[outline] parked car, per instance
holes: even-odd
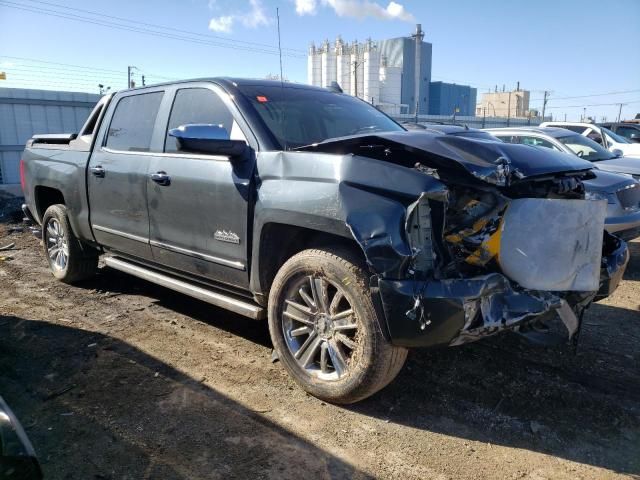
[[[509,143],[520,143],[529,145],[546,147],[556,151],[568,153],[592,162],[600,170],[630,175],[636,179],[640,179],[640,160],[633,158],[621,157],[607,150],[598,143],[583,135],[574,132],[563,127],[520,127],[516,128],[485,129],[485,131]]]
[[[621,156],[628,157],[640,158],[640,145],[632,143],[624,137],[617,134],[608,129],[591,123],[571,122],[544,122],[539,125],[541,127],[556,127],[568,129],[591,139],[598,143],[608,150]]]
[[[598,125],[612,131],[616,134],[625,138],[633,143],[640,143],[640,123],[628,123],[625,122],[621,123],[602,123]]]
[[[594,178],[591,162],[546,150],[433,133],[410,132],[367,103],[351,96],[315,87],[277,82],[225,78],[169,83],[105,95],[78,134],[36,135],[28,142],[20,165],[26,213],[42,226],[43,251],[55,277],[70,284],[94,275],[101,254],[106,265],[252,318],[267,318],[274,348],[285,369],[306,391],[329,402],[348,403],[363,399],[387,385],[400,371],[409,348],[459,345],[505,331],[538,334],[532,323],[562,321],[571,339],[578,330],[584,309],[594,300],[608,296],[618,285],[629,257],[625,242],[603,231],[607,202],[585,198],[583,180]]]
[[[596,173],[596,178],[583,181],[589,195],[606,197],[608,203],[605,227],[608,231],[628,240],[640,236],[640,182],[629,175],[633,173],[640,179],[640,166],[635,165],[635,160],[618,158],[598,144],[585,137],[565,129],[552,127],[520,127],[518,128],[498,128],[486,129],[484,133],[489,133],[501,140],[510,143],[551,149],[580,157],[592,161],[599,169]],[[630,167],[624,168],[624,163],[631,163]]]

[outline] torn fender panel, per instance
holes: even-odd
[[[420,282],[409,280],[379,280],[379,288],[388,329],[393,345],[412,347],[446,345],[458,345],[476,340],[499,332],[506,329],[512,329],[539,316],[554,312],[561,307],[561,299],[554,294],[543,292],[520,292],[515,290],[509,280],[501,274],[495,273],[484,276],[464,279],[439,280]]]
[[[383,277],[400,278],[404,276],[416,252],[411,247],[410,242],[407,237],[406,224],[407,212],[415,208],[415,203],[407,207],[400,201],[382,196],[358,186],[341,183],[339,188],[341,201],[347,224],[354,238],[361,247],[368,263],[372,270]],[[434,198],[439,200],[446,198],[447,190],[445,186],[438,181],[434,179],[430,190],[421,194],[420,198]],[[429,245],[429,252],[423,252],[424,255],[433,255]]]
[[[418,162],[429,167],[437,169],[443,176],[446,171],[450,179],[457,172],[464,172],[481,181],[500,186],[506,186],[520,179],[563,172],[586,171],[592,169],[592,164],[577,157],[546,149],[532,148],[528,146],[472,139],[460,136],[436,134],[422,131],[410,131],[408,132],[384,132],[368,135],[361,135],[332,139],[297,149],[303,151],[361,155],[411,167]]]

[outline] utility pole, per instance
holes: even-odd
[[[619,106],[619,111],[617,119],[617,123],[619,123],[621,120],[621,115],[622,107],[627,104],[620,103]]]
[[[545,115],[546,105],[547,105],[549,92],[545,90],[544,93],[543,105],[542,112],[542,120],[544,123],[545,119]]]
[[[421,44],[424,37],[424,33],[421,28],[421,24],[416,24],[416,33],[412,37],[415,41],[415,61],[414,70],[415,74],[414,81],[415,82],[414,89],[415,111],[415,121],[417,124],[419,119],[418,117],[419,113],[420,97],[421,71]]]
[[[127,88],[135,88],[135,82],[132,78],[134,68],[136,71],[138,67],[132,66],[128,66],[127,69],[128,80],[127,84]]]

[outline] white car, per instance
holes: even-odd
[[[640,158],[640,143],[632,143],[627,139],[613,132],[608,129],[591,123],[577,122],[564,122],[554,121],[540,123],[540,127],[557,127],[567,129],[575,132],[592,139],[606,148],[613,153],[620,153],[621,156],[628,157]]]

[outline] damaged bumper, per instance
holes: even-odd
[[[558,292],[546,292],[523,290],[502,274],[493,273],[488,275],[472,278],[423,281],[379,279],[378,286],[388,334],[393,345],[408,347],[454,346],[463,344],[507,330],[515,331],[535,320],[548,320],[557,317],[564,323],[570,339],[580,327],[580,317],[565,299],[566,295]],[[594,298],[606,296],[615,289],[624,272],[629,256],[626,244],[621,240],[611,237],[616,246],[603,260],[603,269],[606,273],[599,292],[572,293],[572,303],[587,306]]]

